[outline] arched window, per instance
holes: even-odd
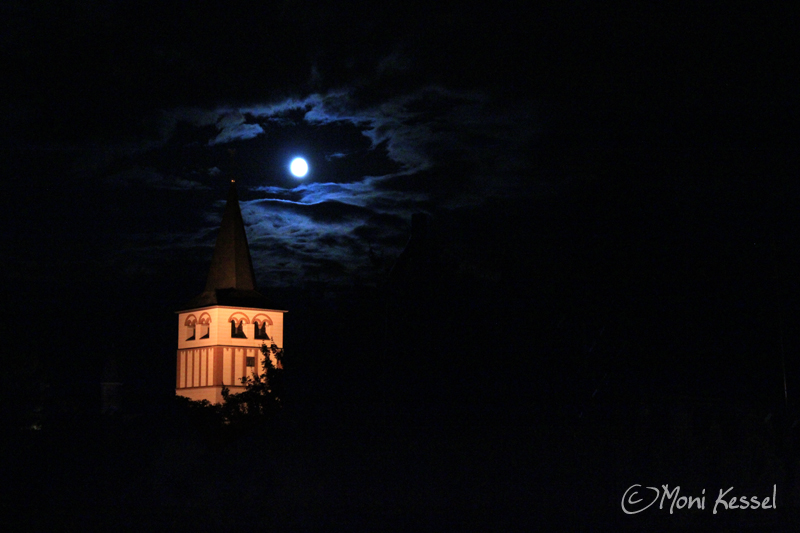
[[[255,339],[271,340],[270,339],[267,333],[267,324],[265,321],[260,323],[256,321],[255,334]]]
[[[250,324],[250,321],[246,314],[240,312],[236,312],[231,315],[228,320],[231,322],[231,338],[236,338],[243,339],[247,338],[247,337],[244,331],[244,324]]]
[[[185,340],[190,341],[196,339],[196,317],[193,315],[189,315],[186,319],[184,323],[184,330],[185,334],[184,336]]]
[[[231,338],[243,338],[241,339],[247,338],[243,330],[244,321],[239,321],[238,326],[235,320],[231,320]]]
[[[272,326],[272,321],[267,315],[263,314],[259,314],[254,317],[253,321],[255,324],[255,338],[263,340],[270,340],[269,332],[269,327]]]
[[[211,318],[208,313],[203,313],[199,319],[197,329],[200,329],[196,333],[198,339],[208,339],[210,336],[210,328]]]

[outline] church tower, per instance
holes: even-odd
[[[178,336],[176,394],[194,400],[208,400],[212,403],[222,403],[222,386],[228,387],[232,393],[242,392],[241,378],[263,373],[263,357],[260,347],[265,343],[283,348],[283,316],[286,311],[269,309],[264,296],[257,291],[252,263],[234,181],[232,180],[204,292],[188,302],[178,314]]]

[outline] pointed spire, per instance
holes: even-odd
[[[252,262],[234,180],[231,180],[227,201],[215,247],[207,280],[205,290],[185,305],[183,309],[191,309],[215,305],[224,305],[268,308],[266,300],[257,290]]]
[[[235,180],[231,180],[227,201],[208,276],[205,291],[212,291],[219,289],[256,290],[255,277],[237,194]]]

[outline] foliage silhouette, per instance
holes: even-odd
[[[268,345],[264,343],[260,348],[263,355],[263,371],[260,375],[254,372],[251,376],[241,378],[242,384],[246,387],[245,391],[238,393],[231,393],[227,387],[223,387],[222,394],[224,400],[221,411],[224,420],[227,424],[246,425],[273,418],[281,407],[284,389],[283,368],[282,364],[284,351],[275,344]]]

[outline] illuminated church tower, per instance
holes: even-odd
[[[263,372],[261,346],[274,344],[283,349],[283,316],[286,311],[269,309],[262,294],[257,291],[252,263],[234,181],[232,180],[210,268],[205,290],[178,312],[178,337],[176,394],[195,400],[208,400],[212,403],[222,403],[222,386],[227,386],[232,393],[242,392],[241,378]]]

